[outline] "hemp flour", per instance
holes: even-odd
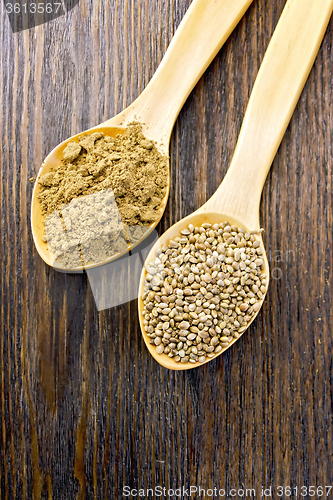
[[[51,213],[45,220],[45,233],[48,244],[49,251],[54,261],[61,267],[68,268],[84,267],[85,264],[103,262],[109,257],[117,253],[122,253],[127,250],[127,242],[130,237],[127,233],[122,223],[112,189],[107,190],[74,199],[69,203],[61,208],[61,213],[57,210]]]
[[[167,192],[168,174],[168,158],[158,151],[153,141],[146,139],[142,133],[142,125],[138,123],[131,123],[123,134],[119,134],[114,138],[99,132],[79,137],[78,142],[70,141],[63,152],[63,158],[59,167],[41,176],[39,180],[40,192],[38,196],[45,224],[45,239],[57,263],[65,267],[74,267],[93,262],[103,261],[126,246],[126,242],[133,243],[142,237],[148,226],[160,217],[161,204]]]

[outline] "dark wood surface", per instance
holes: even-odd
[[[332,231],[333,55],[332,50],[333,24],[332,19],[317,58],[264,186],[260,215],[273,278],[262,311],[243,338],[224,355],[198,369],[182,372],[167,371],[151,358],[140,335],[136,301],[98,313],[86,275],[65,275],[46,266],[34,249],[29,216],[32,186],[28,179],[37,173],[43,157],[62,140],[109,118],[135,100],[153,74],[191,0],[94,0],[82,0],[71,12],[43,26],[13,34],[1,2],[1,78],[0,97],[1,221],[0,244],[1,253],[0,420],[0,499],[121,499],[125,484],[133,488],[198,486],[224,488],[229,499],[231,488],[256,488],[256,498],[261,497],[261,487],[272,487],[276,499],[278,486],[298,487],[298,498],[311,498],[309,491],[301,497],[301,486],[333,486],[333,412]],[[191,94],[176,123],[171,142],[171,194],[159,233],[201,205],[217,188],[227,170],[256,73],[285,2],[281,0],[256,0]]]

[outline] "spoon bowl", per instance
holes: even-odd
[[[33,228],[33,236],[36,248],[39,254],[43,258],[44,262],[60,271],[71,272],[81,272],[83,266],[71,267],[73,268],[64,267],[55,259],[51,252],[47,243],[43,238],[45,228],[38,196],[41,191],[40,185],[36,182],[34,187],[32,196],[31,217]],[[124,134],[126,128],[117,126],[99,126],[76,135],[64,141],[55,148],[52,151],[46,158],[43,163],[38,174],[37,181],[40,176],[57,169],[60,165],[63,156],[63,152],[69,142],[73,141],[77,142],[78,138],[96,132],[101,132],[106,136],[111,137],[115,137],[119,134]],[[107,264],[120,257],[131,250],[142,241],[142,239],[148,236],[157,225],[160,219],[145,227],[144,236],[139,240],[131,244],[128,242],[126,246],[120,251],[111,255],[102,264]],[[170,182],[168,177],[166,194],[162,200],[159,209],[162,215],[164,211],[168,200],[170,186]],[[101,263],[92,262],[94,263],[84,264],[84,269],[88,270],[95,267]]]
[[[200,227],[203,223],[207,222],[211,224],[219,223],[228,221],[230,224],[246,230],[246,232],[250,232],[249,228],[245,227],[243,223],[232,216],[226,214],[215,212],[211,212],[205,211],[205,205],[200,209],[179,221],[168,229],[163,234],[151,249],[147,257],[145,266],[156,258],[156,251],[160,249],[163,245],[167,245],[171,240],[180,235],[182,230],[188,227],[189,224],[193,224],[194,227]],[[183,364],[175,361],[166,354],[157,354],[155,345],[151,344],[149,339],[146,334],[143,322],[144,318],[143,316],[144,304],[142,297],[145,291],[145,283],[146,269],[144,268],[142,272],[140,283],[138,304],[139,312],[139,321],[144,340],[150,353],[160,364],[169,369],[176,370],[182,370],[191,369],[207,363],[223,353],[233,345],[238,339],[235,338],[213,358],[207,358],[203,363],[199,362]],[[269,281],[269,266],[261,235],[258,231],[256,238],[260,243],[260,245],[264,252],[261,257],[264,261],[264,267],[263,271],[266,275],[267,286]],[[260,310],[253,314],[247,328],[253,322]],[[261,304],[262,305],[264,299],[262,299]]]
[[[176,370],[185,370],[206,363],[222,353],[239,339],[234,340],[212,358],[206,359],[204,363],[180,363],[164,354],[157,354],[145,332],[143,321],[144,304],[142,298],[147,265],[154,259],[156,250],[176,237],[180,235],[180,231],[190,224],[198,226],[205,222],[211,223],[228,221],[251,232],[257,232],[259,228],[259,209],[261,194],[267,174],[291,117],[314,61],[333,10],[333,0],[288,0],[283,11],[265,55],[256,79],[248,104],[232,161],[223,182],[211,198],[198,210],[175,224],[164,233],[154,246],[147,258],[141,276],[138,306],[141,330],[146,344],[153,357],[164,367]],[[268,257],[263,253],[264,271],[269,277]],[[248,327],[259,313],[252,315]],[[261,234],[258,239],[264,252]]]
[[[75,140],[80,136],[100,131],[112,137],[125,131],[127,126],[134,121],[141,123],[144,136],[154,141],[159,152],[168,156],[170,139],[174,123],[183,105],[194,86],[218,52],[253,0],[194,0],[180,24],[158,69],[149,84],[137,99],[121,113],[101,124],[66,140],[56,147],[45,159],[38,173],[32,197],[31,219],[32,233],[36,248],[40,256],[48,265],[65,272],[77,272],[108,263],[123,255],[140,243],[157,225],[164,212],[170,188],[170,174],[167,185],[167,191],[159,207],[159,217],[154,223],[146,226],[141,238],[127,245],[119,252],[113,254],[103,261],[89,263],[76,267],[63,267],[57,263],[43,239],[44,229],[44,221],[41,211],[41,207],[37,197],[40,191],[38,181],[41,176],[60,165],[63,151],[69,142]]]

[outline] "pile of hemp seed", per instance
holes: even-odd
[[[156,354],[165,354],[176,362],[187,363],[202,363],[218,354],[245,331],[253,316],[260,308],[263,299],[267,291],[268,278],[264,270],[263,250],[254,233],[226,222],[216,224],[204,223],[199,227],[195,227],[191,224],[181,231],[180,235],[156,251],[156,258],[146,267],[143,317],[144,328],[150,344],[156,346]]]

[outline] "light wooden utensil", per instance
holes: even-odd
[[[45,159],[39,171],[32,196],[31,221],[33,238],[38,252],[44,261],[49,265],[67,272],[77,272],[83,268],[63,269],[52,258],[47,245],[42,239],[44,232],[44,222],[42,217],[40,204],[37,197],[40,191],[37,179],[42,175],[49,172],[52,167],[59,167],[63,151],[69,142],[76,139],[80,136],[99,131],[113,137],[119,133],[123,133],[127,124],[135,120],[143,122],[143,132],[146,137],[157,142],[157,147],[163,154],[168,154],[170,138],[175,121],[190,92],[218,52],[253,0],[194,0],[179,26],[158,69],[149,84],[139,97],[130,106],[110,120],[66,140],[56,147]],[[163,214],[168,199],[170,182],[169,177],[167,192],[162,202],[159,219],[149,226],[142,238],[121,252],[113,255],[104,262],[94,263],[85,266],[85,269],[108,263],[124,254],[142,241],[155,228]]]
[[[333,10],[333,0],[288,0],[269,45],[255,82],[249,101],[232,161],[223,182],[215,193],[201,208],[172,226],[164,233],[151,250],[146,260],[145,266],[155,258],[155,251],[175,237],[180,235],[180,231],[189,225],[199,226],[205,222],[213,223],[226,221],[250,231],[259,229],[259,207],[262,189],[268,172],[313,64]],[[144,267],[141,276],[138,306],[140,324],[144,340],[152,356],[164,367],[175,370],[185,370],[200,366],[216,358],[209,358],[203,363],[178,363],[165,354],[157,355],[155,346],[149,343],[150,339],[145,335],[142,312],[144,305],[141,298],[144,292],[144,281],[146,272]],[[263,256],[265,272],[269,277],[269,266],[266,254]],[[235,339],[216,356],[218,356],[235,343]],[[263,246],[261,234],[258,238]],[[256,318],[255,313],[249,324]]]

